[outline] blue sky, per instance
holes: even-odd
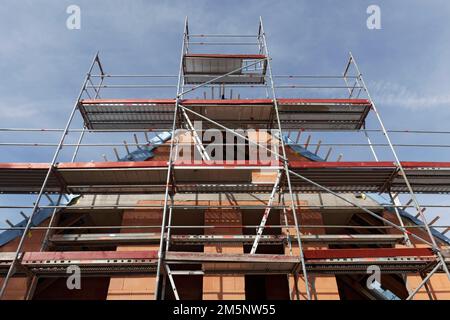
[[[263,17],[275,74],[341,74],[349,51],[353,52],[388,129],[449,130],[450,116],[450,64],[448,60],[450,53],[450,1],[366,1],[358,0],[336,1],[185,1],[24,1],[3,0],[0,11],[0,127],[62,128],[66,121],[92,57],[98,49],[106,71],[112,73],[177,74],[184,17],[189,16],[190,31],[194,33],[256,33],[259,16]],[[0,161],[49,161],[54,149],[0,147]],[[402,160],[450,161],[450,149],[423,149],[399,148],[399,154]],[[37,141],[57,143],[58,134],[0,134],[0,141],[16,142]],[[398,135],[392,135],[394,143],[448,143],[448,135]],[[313,142],[320,138],[325,142],[364,142],[362,135],[353,133],[328,135],[313,134]],[[371,3],[381,7],[381,30],[369,30],[366,26],[366,9]],[[73,3],[81,8],[81,30],[66,29],[66,7]],[[368,149],[347,149],[336,151],[343,152],[345,160],[371,160]],[[113,154],[110,150],[82,150],[81,160],[101,160],[101,153]],[[123,135],[88,137],[86,141],[120,142],[124,139]],[[446,210],[429,210],[428,218],[438,214],[443,217],[438,224],[450,223]],[[449,204],[446,196],[424,197],[423,202]],[[5,217],[15,221],[19,219],[16,212],[1,210]],[[141,91],[135,95],[153,97],[163,93],[152,91]],[[12,197],[0,196],[0,204],[16,202]],[[380,149],[381,158],[391,161],[392,157],[386,150]],[[368,120],[368,128],[379,128],[372,115]],[[308,96],[310,92],[298,91],[289,95]],[[382,137],[374,134],[374,141],[383,142]],[[67,141],[75,141],[76,136],[70,136]],[[81,127],[78,118],[74,127]]]

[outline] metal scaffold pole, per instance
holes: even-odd
[[[97,62],[100,72],[100,77],[101,75],[100,81],[96,89],[94,86],[95,95],[94,99],[96,99],[100,98],[100,92],[104,79],[104,73],[102,65],[99,59],[98,58]],[[80,133],[80,134],[75,150],[71,159],[71,162],[75,162],[77,156],[83,139],[86,132],[86,125],[84,125]],[[91,78],[90,76],[89,78],[89,82],[92,83]]]
[[[363,88],[365,87],[361,84],[359,80],[359,76],[354,76],[355,81],[355,85],[351,88],[348,81],[348,73],[353,60],[352,56],[350,56],[345,69],[343,73],[343,78],[348,88],[349,98],[353,97],[354,87],[357,86]],[[376,162],[379,162],[379,158],[376,152],[368,132],[365,127],[364,123],[362,129],[366,138],[371,152]],[[393,206],[394,210],[401,227],[404,228],[404,224],[399,211],[397,207]],[[391,201],[393,205],[400,204],[400,202],[397,197],[392,194],[392,192],[389,192],[389,196]],[[412,246],[412,245],[407,232],[403,232],[404,241],[407,246]],[[358,98],[361,91],[361,89],[358,93]]]
[[[311,300],[311,295],[310,291],[308,278],[302,244],[296,210],[295,205],[295,200],[293,194],[291,183],[287,157],[285,148],[284,141],[282,134],[282,129],[278,109],[278,105],[271,65],[271,60],[267,45],[266,37],[263,25],[262,17],[260,17],[260,24],[259,35],[261,36],[262,46],[266,54],[267,62],[267,68],[269,75],[272,97],[275,111],[279,137],[280,142],[282,150],[283,160],[284,173],[287,181],[291,205],[291,209],[296,229],[297,241],[299,249],[300,262],[305,283],[305,288],[308,301]]]
[[[166,217],[169,206],[168,204],[169,192],[173,167],[173,157],[174,145],[176,133],[176,129],[178,110],[180,100],[183,96],[179,94],[182,92],[182,80],[183,57],[185,52],[188,33],[188,21],[186,16],[184,26],[183,39],[181,51],[177,89],[177,95],[175,101],[175,105],[170,146],[166,184],[164,200],[164,205],[162,217],[161,232],[159,249],[158,254],[158,259],[156,279],[155,296],[155,300],[163,300],[162,292],[163,292],[161,280],[161,271],[164,272],[169,269],[164,268],[164,260],[166,249],[165,243],[166,229]],[[171,193],[175,192],[172,188]]]
[[[0,300],[4,295],[9,281],[15,272],[16,265],[19,259],[21,251],[28,233],[32,224],[33,218],[38,211],[41,199],[45,192],[46,186],[62,148],[69,129],[78,107],[80,99],[85,91],[91,73],[96,63],[99,63],[99,53],[97,52],[89,68],[75,103],[69,116],[67,123],[65,127],[46,174],[43,182],[36,199],[30,216],[28,220],[15,252],[13,260],[8,270],[6,277],[4,278],[2,286],[0,290]]]

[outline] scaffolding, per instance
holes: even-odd
[[[31,274],[34,278],[26,296],[31,299],[38,277],[65,275],[66,266],[75,262],[89,275],[136,274],[156,274],[156,299],[164,299],[167,278],[176,298],[180,299],[173,275],[235,274],[291,274],[304,279],[306,298],[311,299],[309,274],[339,274],[364,273],[374,260],[383,272],[402,274],[415,273],[426,274],[421,284],[409,294],[409,300],[423,287],[435,272],[445,272],[449,278],[450,254],[438,243],[415,193],[450,193],[450,162],[401,162],[380,115],[351,52],[342,76],[274,75],[262,18],[256,35],[190,34],[186,17],[178,75],[115,75],[106,73],[97,53],[93,59],[64,129],[41,129],[63,133],[58,144],[29,143],[35,146],[57,146],[50,163],[0,163],[0,194],[37,194],[26,224],[19,229],[21,236],[16,251],[0,253],[0,272],[6,273],[0,293],[0,297],[4,295],[10,278],[16,274]],[[207,205],[177,205],[177,197],[184,194],[191,195],[214,194],[262,194],[263,204],[251,207],[264,210],[260,225],[224,226],[228,228],[253,228],[255,235],[185,235],[171,234],[174,229],[184,227],[172,225],[173,210],[179,208],[212,208]],[[399,230],[401,234],[306,235],[300,231],[304,228],[325,227],[300,224],[297,212],[306,207],[311,209],[315,205],[302,205],[295,196],[299,193],[327,194],[339,200],[341,207],[356,209],[366,213],[389,228]],[[55,218],[60,208],[78,210],[99,208],[116,209],[157,208],[162,210],[162,221],[160,226],[127,226],[131,229],[159,228],[161,232],[53,234],[57,230],[65,229],[56,225]],[[289,161],[286,146],[298,146],[301,131],[316,131],[332,132],[364,132],[375,161],[330,161],[331,147],[323,162]],[[117,161],[89,162],[75,162],[81,147],[117,147],[114,143],[82,144],[86,132],[144,132],[147,143],[145,149],[134,134],[135,143],[124,143],[129,161],[123,161],[114,148]],[[247,161],[216,162],[199,134],[210,127],[233,135],[240,144],[261,148],[271,155],[271,162]],[[162,202],[159,206],[128,204],[69,206],[60,203],[65,195],[105,195],[159,195]],[[216,243],[237,243],[251,245],[251,252],[240,254],[220,254],[170,251],[171,244],[211,244]],[[365,206],[344,193],[386,193],[392,198],[389,207],[394,208],[399,222],[395,223],[379,215],[379,208]],[[105,89],[177,89],[175,98],[134,99],[102,98]],[[106,244],[140,244],[145,243],[159,244],[159,251],[47,251],[49,244],[57,246],[100,246]],[[23,248],[27,233],[40,229],[32,224],[35,215],[44,208],[52,211],[40,252],[26,252]],[[280,98],[277,92],[282,89],[342,89],[348,92],[347,98]],[[268,226],[267,220],[272,210],[283,210],[285,223],[275,227],[295,230],[295,234],[279,236],[262,234]],[[256,47],[256,53],[203,53],[191,52],[194,46],[219,46],[249,45]],[[406,244],[406,248],[305,249],[303,243],[363,245],[385,245]],[[129,147],[137,147],[145,157],[153,146],[169,145],[168,161],[144,161],[129,151]],[[415,208],[428,238],[415,235],[413,227],[404,224],[399,209]],[[187,163],[178,159],[178,149],[184,145],[180,132],[190,132],[198,159]],[[177,84],[108,84],[107,80],[123,78],[140,79],[177,79]],[[344,85],[275,84],[276,79],[312,79],[342,80]],[[258,244],[271,245],[284,244],[290,246],[290,255],[257,254]],[[244,135],[240,129],[271,130],[271,142],[265,144]],[[380,161],[373,147],[388,146],[394,158],[393,162]],[[256,91],[251,98],[233,97],[233,87]],[[376,116],[380,129],[365,129],[365,121],[370,112]],[[62,147],[74,147],[70,162],[59,162]],[[386,139],[386,144],[371,143],[370,132],[381,132]],[[83,118],[83,128],[70,128],[77,113]],[[260,181],[254,178],[256,172],[269,172],[272,178]],[[402,205],[398,200],[399,193],[409,194],[412,202]],[[177,265],[202,265],[201,270],[180,270]],[[69,132],[80,134],[76,143],[65,143]],[[59,200],[49,205],[42,204],[44,198],[54,194]],[[427,248],[413,248],[410,239],[425,244]],[[123,229],[127,227],[104,226],[90,229]],[[249,208],[237,200],[236,204],[227,208]],[[183,226],[187,228],[220,228],[220,226]],[[327,144],[318,141],[314,155]],[[238,42],[233,39],[251,39],[255,42]],[[322,203],[315,206],[325,211],[327,206]],[[298,247],[298,255],[292,254],[292,246]],[[199,129],[194,125],[201,120],[204,126]],[[212,38],[220,38],[221,42],[208,42]],[[288,224],[287,214],[291,215],[293,224]],[[155,131],[157,140],[147,136]],[[305,147],[312,146],[309,135]],[[291,132],[298,132],[296,139],[291,138]],[[26,208],[21,205],[2,208]],[[166,132],[166,139],[161,138],[160,132]],[[0,131],[15,131],[7,128]]]

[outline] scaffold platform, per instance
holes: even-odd
[[[410,273],[423,272],[434,266],[435,257],[433,251],[427,248],[357,248],[355,249],[305,249],[304,254],[307,270],[313,274],[366,274],[368,266],[376,263],[384,273]],[[63,251],[59,252],[50,251],[46,252],[24,252],[20,258],[19,270],[23,272],[27,271],[40,276],[58,276],[66,273],[67,266],[75,264],[80,267],[81,271],[88,274],[110,275],[120,273],[151,273],[155,272],[158,255],[158,251]],[[289,274],[299,267],[299,257],[295,256],[271,254],[229,254],[194,252],[177,252],[169,251],[166,255],[166,263],[170,265],[183,264],[189,264],[194,266],[193,271],[181,271],[177,274],[228,274],[232,273],[257,274]],[[13,253],[3,251],[0,255],[0,273],[5,272],[13,259]],[[446,263],[450,266],[450,259],[446,256]],[[200,269],[194,268],[201,265]]]
[[[98,99],[90,100],[80,100],[79,107],[87,129],[165,129],[170,128],[173,122],[175,103],[174,99]],[[281,123],[284,128],[291,130],[360,130],[371,107],[370,102],[365,99],[277,99]],[[236,129],[265,129],[275,127],[275,121],[273,113],[274,104],[272,99],[187,99],[179,101],[180,104],[229,128]],[[202,128],[207,129],[216,126],[193,114],[192,121],[202,121]]]
[[[261,54],[208,54],[188,53],[183,56],[183,69],[184,79],[186,84],[201,84],[207,82],[211,82],[217,84],[264,84],[267,67],[266,56]],[[215,78],[222,75],[227,75],[218,79]]]
[[[128,162],[94,162],[60,163],[53,167],[50,183],[46,186],[46,192],[59,192],[63,189],[72,194],[107,193],[111,194],[136,193],[164,193],[168,166],[166,161],[130,161]],[[275,173],[282,165],[244,163],[240,162],[221,164],[200,162],[198,163],[174,163],[173,168],[174,175],[169,187],[176,192],[198,193],[211,192],[271,192],[275,177],[259,178],[258,173]],[[288,168],[298,174],[337,192],[409,192],[397,167],[393,162],[315,162],[291,161]],[[35,193],[38,189],[51,165],[40,163],[0,163],[0,193]],[[415,192],[420,193],[450,193],[450,162],[401,162]],[[316,192],[322,190],[298,177],[292,176],[292,189],[297,192]]]

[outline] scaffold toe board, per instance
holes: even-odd
[[[396,165],[392,162],[304,162],[294,161],[289,164],[291,171],[301,176],[337,192],[408,192],[407,186]],[[450,192],[450,162],[401,162],[411,185],[414,191],[420,193],[446,193]],[[316,186],[296,175],[292,175],[291,179],[293,187],[296,191],[324,191],[320,187]]]
[[[363,99],[278,99],[279,115],[281,123],[283,128],[288,129],[323,130],[360,130],[371,108],[371,104],[369,100]]]
[[[219,83],[228,84],[232,83],[239,84],[264,84],[267,65],[266,55],[256,54],[191,54],[184,54],[183,61],[183,68],[184,80],[186,84],[201,84],[210,81],[215,84]],[[213,80],[221,75],[221,79]],[[233,74],[225,75],[232,72]]]
[[[175,100],[171,99],[96,99],[92,100],[80,100],[79,107],[87,129],[166,129],[171,127],[174,114]],[[356,130],[360,129],[370,109],[370,101],[362,99],[277,99],[281,123],[284,128],[292,130]],[[186,99],[179,102],[184,106],[200,114],[229,128],[256,129],[274,127],[273,104],[273,99]],[[194,114],[188,114],[193,121],[202,121],[202,128],[216,127],[209,122]]]

